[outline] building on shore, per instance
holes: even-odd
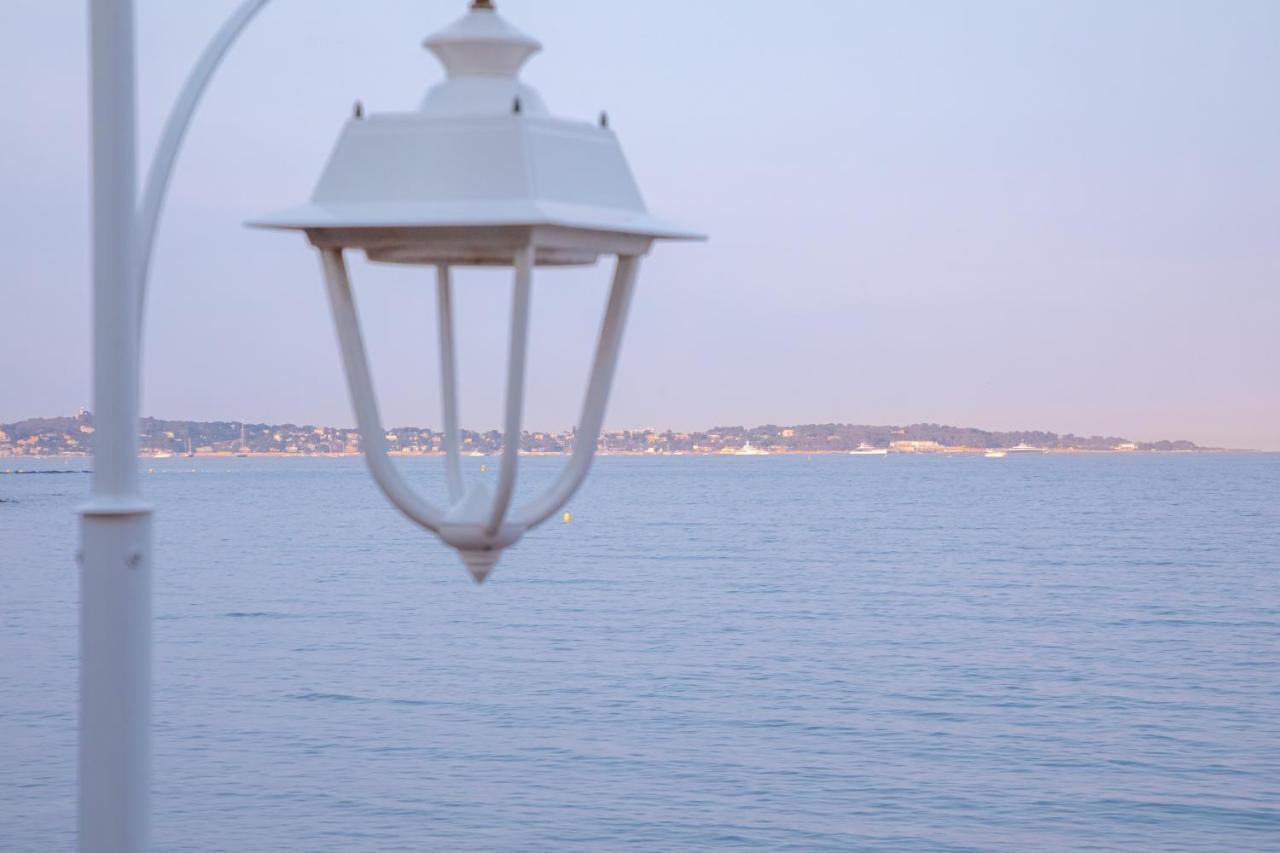
[[[944,446],[938,442],[933,440],[897,440],[890,443],[890,449],[895,452],[906,453],[928,453],[941,452],[945,450]]]

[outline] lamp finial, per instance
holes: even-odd
[[[493,0],[471,0],[468,13],[449,26],[429,36],[422,44],[444,64],[447,78],[482,78],[489,84],[496,78],[515,79],[525,62],[542,48],[540,43],[507,22],[496,9]],[[472,89],[467,89],[468,95],[461,96],[464,100],[471,98]]]

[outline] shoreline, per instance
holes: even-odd
[[[1263,454],[1278,452],[1243,448],[1220,448],[1164,450],[1125,450],[1069,448],[1053,448],[1011,453],[1009,457],[1030,456],[1170,456],[1240,454]],[[687,451],[680,453],[650,453],[642,451],[597,451],[595,457],[650,458],[727,458],[772,456],[783,457],[842,456],[857,455],[845,450],[822,450],[804,451],[779,449],[757,454],[719,451]],[[215,451],[199,453],[163,456],[139,453],[138,460],[159,461],[194,459],[226,459],[353,458],[363,456],[361,452],[295,452],[271,451],[244,453]],[[930,451],[909,451],[889,450],[886,456],[923,457],[983,456],[992,450],[1009,450],[1005,448],[979,448],[961,447]],[[49,455],[0,455],[2,460],[92,459],[92,454],[84,451]],[[417,452],[389,451],[388,456],[398,458],[445,458],[444,452]],[[569,458],[572,452],[536,451],[520,451],[519,457]],[[501,451],[466,458],[501,460]]]

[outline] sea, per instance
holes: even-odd
[[[474,585],[456,556],[385,503],[357,458],[143,459],[145,495],[155,504],[153,841],[155,851],[860,850],[880,851],[1280,850],[1280,454],[1083,454],[1077,455],[602,458],[569,508],[509,551],[486,586]],[[89,488],[85,459],[0,459],[0,851],[67,851],[75,846],[77,630],[76,507]],[[444,491],[439,458],[398,459],[410,480],[431,495]],[[562,459],[523,458],[522,495],[550,482]],[[494,478],[497,459],[466,459],[470,477]]]

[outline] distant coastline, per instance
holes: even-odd
[[[737,456],[838,454],[873,455],[904,454],[917,455],[1058,453],[1221,452],[1225,449],[1200,446],[1186,440],[1136,441],[1116,436],[1079,436],[1042,431],[991,431],[934,424],[887,426],[840,424],[813,424],[790,426],[724,426],[693,432],[647,429],[615,431],[603,435],[596,450],[602,455]],[[141,422],[140,455],[145,458],[196,457],[243,457],[348,456],[360,453],[360,439],[355,429],[308,425],[164,420],[146,417]],[[88,456],[94,430],[92,414],[83,410],[75,416],[31,419],[0,425],[0,457]],[[385,437],[393,456],[427,456],[443,454],[443,433],[426,428],[400,427],[388,430]],[[572,450],[572,432],[524,432],[521,436],[521,454],[557,456]],[[502,449],[502,434],[497,431],[461,431],[463,454],[488,457]]]

